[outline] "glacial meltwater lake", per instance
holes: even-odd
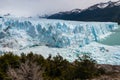
[[[120,25],[119,28],[117,30],[113,31],[113,33],[109,36],[104,39],[100,40],[99,42],[103,44],[112,46],[119,45],[120,45]]]

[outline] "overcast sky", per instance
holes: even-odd
[[[51,14],[61,11],[68,11],[76,8],[83,9],[88,7],[92,5],[97,3],[111,1],[109,0],[0,0],[0,14],[3,14],[10,13],[17,16],[33,16],[39,14],[41,15],[46,14]],[[113,1],[119,1],[117,0],[110,0]]]

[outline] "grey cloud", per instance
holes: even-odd
[[[15,15],[18,16],[30,16],[38,14],[50,14],[55,13],[60,11],[64,11],[71,10],[75,8],[79,8],[82,9],[87,8],[87,7],[92,5],[93,4],[101,2],[106,2],[110,0],[0,0],[0,12],[1,12],[0,14],[10,13]],[[111,0],[114,1],[118,1],[116,0]]]

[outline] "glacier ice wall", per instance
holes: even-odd
[[[29,47],[44,45],[46,45],[52,47],[56,47],[60,48],[72,46],[76,46],[81,47],[90,43],[91,42],[96,41],[96,42],[100,40],[100,39],[105,37],[106,35],[110,34],[110,32],[118,27],[118,25],[117,23],[107,22],[79,22],[69,21],[55,20],[37,19],[29,19],[19,18],[21,19],[13,18],[0,18],[0,47],[6,47],[16,49],[23,49]]]

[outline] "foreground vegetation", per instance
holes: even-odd
[[[59,55],[52,57],[51,55],[46,59],[42,56],[37,54],[33,54],[32,52],[28,54],[26,54],[22,53],[21,56],[15,55],[12,53],[7,53],[3,55],[0,56],[0,80],[82,80],[94,78],[103,74],[104,74],[104,70],[102,68],[98,68],[96,65],[96,61],[95,61],[89,57],[85,55],[81,58],[77,58],[79,59],[71,63],[64,59]]]

